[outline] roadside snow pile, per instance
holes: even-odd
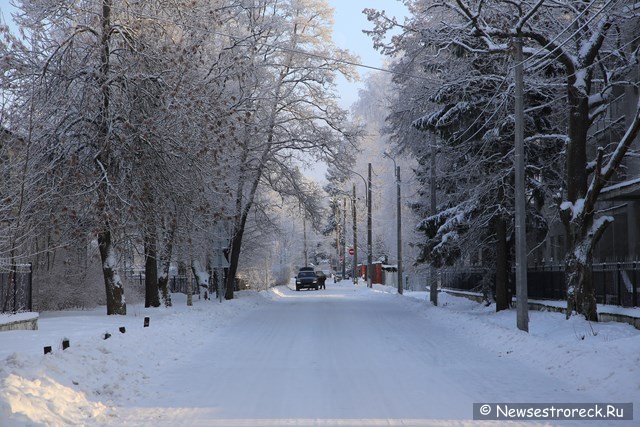
[[[516,309],[495,313],[495,305],[486,306],[468,299],[447,294],[443,292],[439,293],[439,308],[428,303],[428,292],[405,292],[405,303],[414,310],[421,312],[435,327],[452,328],[469,340],[483,347],[495,351],[496,357],[507,359],[513,358],[538,369],[543,368],[549,373],[570,383],[579,391],[596,390],[611,401],[640,403],[640,331],[625,323],[611,322],[587,322],[582,316],[572,316],[568,321],[562,313],[529,310],[530,321],[528,334],[516,329]]]
[[[97,424],[110,421],[112,406],[119,402],[128,401],[137,396],[161,392],[157,390],[148,390],[145,386],[150,378],[181,357],[180,350],[186,346],[193,348],[203,345],[216,329],[261,304],[268,303],[267,299],[255,292],[237,292],[238,298],[221,304],[216,301],[195,300],[193,307],[186,307],[186,297],[181,294],[172,294],[173,307],[149,309],[139,306],[128,306],[128,316],[106,316],[104,307],[94,310],[51,313],[42,313],[39,331],[13,331],[0,333],[0,426],[46,425],[51,426]],[[71,347],[63,351],[60,343],[63,338],[70,339]],[[46,344],[53,346],[53,354],[43,355],[43,348]],[[143,328],[143,316],[151,317],[150,327]],[[112,334],[109,339],[103,340],[104,332]],[[125,333],[117,332],[120,326],[127,328]]]
[[[86,395],[71,388],[67,387],[48,377],[32,380],[17,375],[11,374],[3,381],[3,389],[0,395],[0,420],[3,426],[20,426],[34,423],[46,425],[81,425],[90,420],[97,422],[104,421],[108,408],[100,402],[88,402]],[[14,421],[4,418],[1,414],[15,414]]]

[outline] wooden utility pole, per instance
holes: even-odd
[[[368,215],[367,219],[368,224],[367,237],[367,248],[368,252],[367,263],[367,283],[368,287],[372,288],[372,191],[371,187],[372,179],[372,164],[368,162],[368,178],[367,193]]]
[[[518,329],[528,332],[528,311],[527,266],[526,227],[525,181],[524,134],[523,66],[522,37],[516,37],[514,41],[515,53],[515,171],[515,225],[516,285],[517,307],[517,325]]]
[[[398,294],[403,294],[403,281],[402,258],[402,236],[401,205],[401,183],[400,166],[396,166],[397,199],[397,267],[398,282],[397,284]]]
[[[336,212],[335,216],[336,220],[336,225],[335,229],[336,233],[336,253],[337,253],[335,265],[335,273],[337,274],[340,264],[340,248],[341,250],[340,241],[340,231],[339,216],[340,214],[339,209],[338,200],[335,201],[336,205]]]
[[[359,274],[357,266],[358,262],[357,236],[357,225],[356,202],[356,188],[355,183],[352,186],[353,195],[352,198],[352,206],[353,228],[353,246],[354,250],[353,261],[353,283],[357,285],[358,283]]]
[[[431,136],[430,170],[430,203],[431,215],[435,215],[437,210],[436,187],[436,143],[435,136]],[[438,306],[438,284],[436,270],[432,265],[430,268],[430,300],[434,306]]]
[[[342,237],[343,235],[342,244],[342,278],[344,281],[346,274],[346,216],[347,202],[346,197],[343,197],[343,224],[342,228],[343,232]]]
[[[306,268],[308,265],[308,254],[307,243],[306,222],[306,217],[303,217],[303,235],[304,243],[303,241],[304,249],[303,248],[304,256],[304,264]]]

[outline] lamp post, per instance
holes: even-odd
[[[356,286],[358,283],[359,274],[357,266],[358,255],[357,242],[357,231],[356,196],[356,187],[354,182],[352,188],[353,195],[352,202],[353,228],[353,248],[354,252],[353,257],[353,282]]]
[[[368,209],[367,222],[368,226],[367,235],[367,240],[368,254],[367,259],[368,263],[367,268],[367,281],[368,287],[372,288],[372,221],[372,195],[371,193],[372,187],[371,183],[372,179],[372,164],[368,162],[368,172],[367,205]]]
[[[515,157],[515,241],[516,274],[517,324],[518,329],[529,332],[528,302],[527,275],[526,210],[526,199],[525,188],[526,184],[525,171],[524,129],[523,62],[523,39],[519,36],[514,39],[515,55]]]
[[[435,136],[432,136],[431,142],[432,142],[430,158],[430,201],[431,215],[435,215],[437,210],[437,202],[436,198],[437,194],[436,179],[436,143]],[[430,300],[434,306],[438,306],[438,282],[436,276],[436,271],[432,264],[430,267]]]
[[[401,188],[400,167],[396,163],[395,158],[391,157],[386,151],[382,154],[393,161],[396,180],[397,198],[396,202],[397,206],[397,277],[397,286],[398,294],[403,294],[403,280],[402,257],[402,253],[401,212]]]
[[[342,276],[343,280],[344,280],[346,272],[346,205],[347,201],[346,203],[346,197],[343,197],[343,224],[342,228],[343,232],[342,249]]]
[[[368,251],[367,280],[368,287],[371,287],[371,275],[372,245],[371,238],[372,240],[371,223],[372,220],[371,215],[371,165],[369,162],[369,180],[367,181],[364,176],[352,170],[348,169],[346,171],[355,175],[362,179],[365,187],[365,199],[368,210],[368,226],[367,247]],[[357,229],[354,224],[354,262],[357,270],[357,247],[357,242],[355,236]],[[355,206],[353,209],[353,219],[355,224],[356,219]],[[355,185],[354,183],[353,187],[354,207],[355,205]],[[358,278],[355,278],[355,283],[358,284]]]

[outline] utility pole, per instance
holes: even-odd
[[[402,258],[402,236],[401,205],[401,183],[400,166],[396,166],[397,200],[397,266],[398,281],[397,285],[399,294],[403,294],[403,281]]]
[[[514,39],[515,55],[515,174],[515,212],[516,278],[517,316],[517,325],[518,329],[528,332],[528,304],[527,271],[526,224],[525,182],[524,145],[524,134],[523,65],[522,38],[518,36]]]
[[[435,215],[437,210],[436,189],[436,140],[434,135],[431,138],[430,169],[430,201],[431,215]],[[436,275],[436,270],[432,265],[430,268],[430,300],[434,306],[438,306],[438,283]]]
[[[367,281],[368,287],[372,288],[372,191],[371,187],[372,179],[372,164],[368,162],[368,183],[367,187],[368,213],[368,219],[367,241],[368,255],[367,259],[368,263],[367,268]]]
[[[342,278],[344,281],[346,274],[346,211],[347,207],[346,203],[346,197],[343,197],[343,224],[342,231],[343,229],[342,252]]]
[[[335,202],[336,212],[336,225],[335,229],[336,233],[336,253],[337,253],[335,265],[335,270],[336,274],[339,269],[340,261],[340,235],[339,212],[339,202],[336,198]]]
[[[303,217],[303,232],[304,244],[303,242],[304,248],[304,262],[306,268],[308,265],[308,256],[307,243],[306,224],[306,217]]]
[[[352,185],[353,194],[352,199],[352,205],[353,227],[353,246],[354,250],[353,261],[353,272],[354,270],[353,278],[353,282],[356,286],[358,283],[359,274],[357,266],[358,260],[357,237],[357,226],[356,203],[356,187],[354,182]]]

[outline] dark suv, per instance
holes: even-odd
[[[319,288],[318,279],[313,269],[310,270],[302,268],[296,277],[296,292],[303,288],[312,288],[316,290]]]

